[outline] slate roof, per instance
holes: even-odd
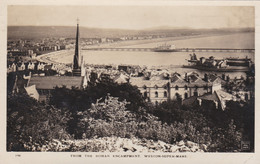
[[[130,79],[130,83],[133,85],[136,85],[138,87],[145,87],[143,86],[150,87],[156,87],[154,86],[162,87],[166,86],[169,81],[170,80],[145,80],[141,77],[142,78],[135,78],[131,77]]]
[[[208,78],[209,82],[216,83],[221,83],[221,84],[225,82],[218,76],[213,74],[208,74]]]
[[[129,78],[129,77],[121,73],[121,74],[116,76],[114,79],[115,82],[120,83],[126,83]]]
[[[165,78],[163,74],[162,74],[158,76],[151,76],[150,79],[152,81],[165,80],[169,80]]]
[[[222,111],[223,109],[224,111],[226,106],[225,103],[227,101],[233,100],[232,99],[232,95],[222,90],[218,90],[214,92],[211,96],[209,95],[203,95],[201,98],[201,99],[208,100],[216,101],[220,103]]]
[[[56,86],[60,87],[65,86],[68,88],[76,87],[77,88],[82,88],[83,81],[83,77],[77,76],[47,76],[41,77],[37,76],[35,77],[31,77],[30,81],[28,86],[35,85],[37,89],[52,89],[56,87]]]
[[[197,96],[194,96],[190,97],[186,99],[183,100],[183,105],[190,106],[191,106],[196,103],[197,99]]]
[[[198,87],[210,86],[213,84],[211,82],[207,82],[202,79],[196,75],[190,75],[189,78],[190,76],[190,81],[188,85],[189,87],[193,87],[197,86]]]
[[[216,90],[218,91],[214,91],[214,93],[208,93],[201,96],[195,97],[197,96],[193,96],[183,100],[183,104],[189,106],[191,106],[195,104],[198,98],[199,99],[204,100],[215,101],[219,102],[221,106],[221,109],[224,110],[225,108],[225,102],[231,100],[232,100],[232,95],[222,90]]]
[[[45,65],[44,68],[44,70],[50,70],[52,67],[52,65]]]
[[[214,93],[210,94],[212,93],[208,93],[201,96],[198,98],[205,100],[218,101],[219,100],[215,92]]]
[[[179,75],[175,74],[174,74],[172,78],[171,76],[171,82],[174,83],[185,83],[185,82]]]
[[[231,100],[233,99],[233,95],[230,94],[222,90],[217,90],[215,91],[220,100],[226,100],[224,101]]]

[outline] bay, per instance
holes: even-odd
[[[82,50],[80,52],[84,59],[85,64],[109,64],[118,65],[122,64],[131,65],[136,65],[152,67],[152,66],[161,67],[165,67],[173,71],[179,72],[180,74],[187,72],[195,70],[191,69],[185,69],[181,68],[182,65],[187,64],[187,61],[190,57],[190,52],[154,52],[120,51],[98,51]],[[189,37],[176,40],[172,39],[167,41],[167,44],[174,44],[178,48],[231,48],[250,49],[254,49],[254,33],[250,32],[251,33],[239,33],[227,35],[208,36],[204,37],[189,38]],[[243,58],[247,57],[252,59],[253,62],[255,59],[254,53],[236,52],[197,52],[196,54],[198,58],[203,57],[208,57],[213,56],[217,59],[221,59],[229,57],[234,57]],[[155,40],[150,43],[146,43],[142,44],[140,41],[136,42],[130,41],[131,45],[125,45],[126,43],[123,44],[123,46],[117,43],[110,45],[112,47],[123,47],[127,48],[131,47],[136,48],[153,48],[161,44],[165,43],[165,41],[157,41]],[[73,59],[74,51],[72,50],[66,50],[61,53],[61,55],[51,55],[49,56],[51,60],[63,63],[72,63]],[[237,76],[246,75],[242,72],[229,73],[232,77]],[[197,71],[200,73],[204,73],[206,71]]]

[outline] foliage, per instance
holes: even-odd
[[[71,138],[66,131],[67,123],[70,118],[70,114],[66,111],[58,109],[48,105],[40,104],[33,99],[28,97],[27,95],[15,95],[15,96],[8,98],[7,123],[7,151],[21,151],[32,150],[37,151],[37,147],[47,143],[53,139],[60,139]]]
[[[26,150],[41,151],[44,145],[51,143],[55,139],[61,140],[69,138],[76,139],[90,139],[98,137],[108,137],[137,138],[158,141],[163,141],[169,144],[173,144],[182,140],[187,141],[191,141],[200,144],[204,144],[208,147],[206,151],[218,152],[225,152],[240,151],[240,140],[250,141],[254,146],[254,98],[249,102],[239,102],[229,101],[226,105],[226,111],[210,108],[210,105],[188,107],[184,106],[178,101],[168,101],[156,106],[145,103],[138,89],[128,84],[118,84],[107,80],[96,83],[91,83],[83,90],[75,88],[69,89],[65,87],[55,88],[52,94],[49,105],[39,103],[25,95],[8,95],[7,126],[7,146],[9,151],[16,150]],[[93,150],[104,149],[96,145]],[[67,150],[74,150],[72,146]],[[252,146],[251,152],[255,148]]]
[[[227,103],[227,108],[225,112],[228,116],[230,118],[233,120],[233,124],[242,132],[243,138],[241,138],[245,141],[250,141],[250,146],[252,152],[254,149],[254,124],[255,120],[254,103],[254,99],[253,97],[250,101],[246,102],[237,102],[231,101]]]
[[[120,102],[121,101],[126,100],[131,103],[129,103],[126,107],[130,110],[135,110],[139,108],[140,106],[144,106],[145,104],[141,94],[137,87],[132,86],[128,83],[124,84],[118,84],[111,81],[100,81],[100,82],[93,84],[90,83],[87,88],[86,87],[83,91],[79,89],[75,88],[69,89],[65,87],[66,86],[60,88],[56,87],[52,93],[51,95],[52,95],[50,99],[50,104],[54,105],[58,107],[66,107],[75,111],[83,111],[91,107],[91,103],[95,103],[97,99],[103,98],[104,99],[107,95],[108,94],[115,97],[119,97]]]
[[[177,140],[185,139],[190,140],[197,143],[203,143],[208,145],[208,151],[215,151],[228,152],[236,150],[240,152],[240,141],[247,135],[251,133],[250,138],[251,136],[251,143],[254,143],[253,135],[252,133],[253,121],[254,116],[252,112],[248,112],[255,109],[251,106],[245,104],[241,106],[241,104],[237,102],[227,102],[227,108],[225,111],[214,109],[210,109],[209,106],[195,106],[187,108],[186,106],[182,106],[176,101],[168,101],[158,105],[159,106],[150,106],[147,111],[152,114],[158,117],[161,121],[171,125],[176,129],[186,129],[186,131],[179,131],[179,134],[184,134],[177,137]],[[247,133],[244,128],[246,123],[248,128],[252,130]],[[244,119],[244,117],[248,117],[251,118],[251,121]]]
[[[101,98],[103,101],[108,94],[112,95],[110,96],[119,97],[120,102],[126,100],[131,103],[127,103],[127,109],[132,111],[136,111],[141,106],[145,106],[144,101],[140,92],[137,88],[132,86],[129,84],[118,84],[111,81],[105,81],[101,81],[97,83],[93,84],[94,83],[89,83],[88,87],[83,90],[76,88],[69,89],[64,86],[59,88],[58,86],[52,91],[49,104],[56,106],[58,108],[65,108],[69,110],[72,114],[73,119],[69,120],[68,129],[69,133],[74,135],[76,139],[81,137],[80,132],[78,132],[82,129],[77,129],[76,126],[78,124],[79,120],[77,113],[77,111],[84,111],[90,108],[92,103],[96,103],[96,101]]]
[[[130,111],[127,111],[125,107],[127,103],[126,101],[121,102],[116,98],[108,96],[104,102],[97,102],[96,104],[92,104],[92,107],[88,110],[78,113],[81,117],[80,121],[78,125],[77,129],[82,129],[82,138],[105,137],[118,136],[116,137],[128,138],[135,137],[155,140],[155,141],[159,140],[163,141],[167,143],[174,143],[181,140],[186,140],[197,141],[201,143],[207,143],[211,141],[209,135],[208,128],[202,128],[200,131],[194,127],[190,121],[178,122],[174,122],[171,124],[163,123],[156,117],[150,114],[146,113],[143,109],[139,109],[140,112],[138,114]]]
[[[196,129],[200,130],[208,125],[209,122],[208,121],[204,115],[200,113],[195,110],[188,110],[177,101],[173,100],[169,100],[171,101],[164,102],[162,103],[157,106],[149,106],[147,110],[147,111],[155,116],[156,116],[163,122],[170,124],[174,122],[178,122],[182,123],[187,122],[192,122],[192,125],[197,128]]]

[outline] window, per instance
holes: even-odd
[[[167,93],[168,92],[164,91],[164,97],[167,97]]]
[[[245,99],[246,101],[249,100],[249,96],[248,93],[245,93]]]
[[[156,90],[155,95],[155,97],[158,97],[158,92]]]
[[[144,92],[144,97],[146,100],[147,96],[147,92]]]
[[[186,100],[188,97],[188,93],[184,93],[186,94],[184,95]]]
[[[156,106],[158,106],[158,101],[155,101]]]
[[[196,91],[198,88],[198,86],[195,86]]]
[[[164,89],[167,89],[168,88],[166,84],[164,87]]]
[[[204,90],[208,90],[208,86],[206,86],[208,85],[204,86]]]
[[[177,100],[181,98],[181,95],[178,93],[175,94]]]
[[[198,92],[196,90],[194,93],[194,96],[198,96]]]
[[[188,88],[186,84],[184,88],[185,88],[186,91]]]
[[[176,90],[180,89],[179,88],[176,84],[175,89]]]

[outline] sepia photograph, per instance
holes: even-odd
[[[256,37],[255,6],[223,5],[219,6],[191,5],[48,5],[17,5],[7,5],[7,23],[5,27],[7,29],[5,62],[6,100],[6,118],[6,144],[5,151],[11,153],[36,152],[101,153],[100,157],[105,157],[112,153],[114,157],[118,157],[125,153],[128,158],[134,158],[146,153],[150,157],[187,158],[186,154],[197,153],[231,153],[254,154],[256,146],[255,129],[255,43]]]

